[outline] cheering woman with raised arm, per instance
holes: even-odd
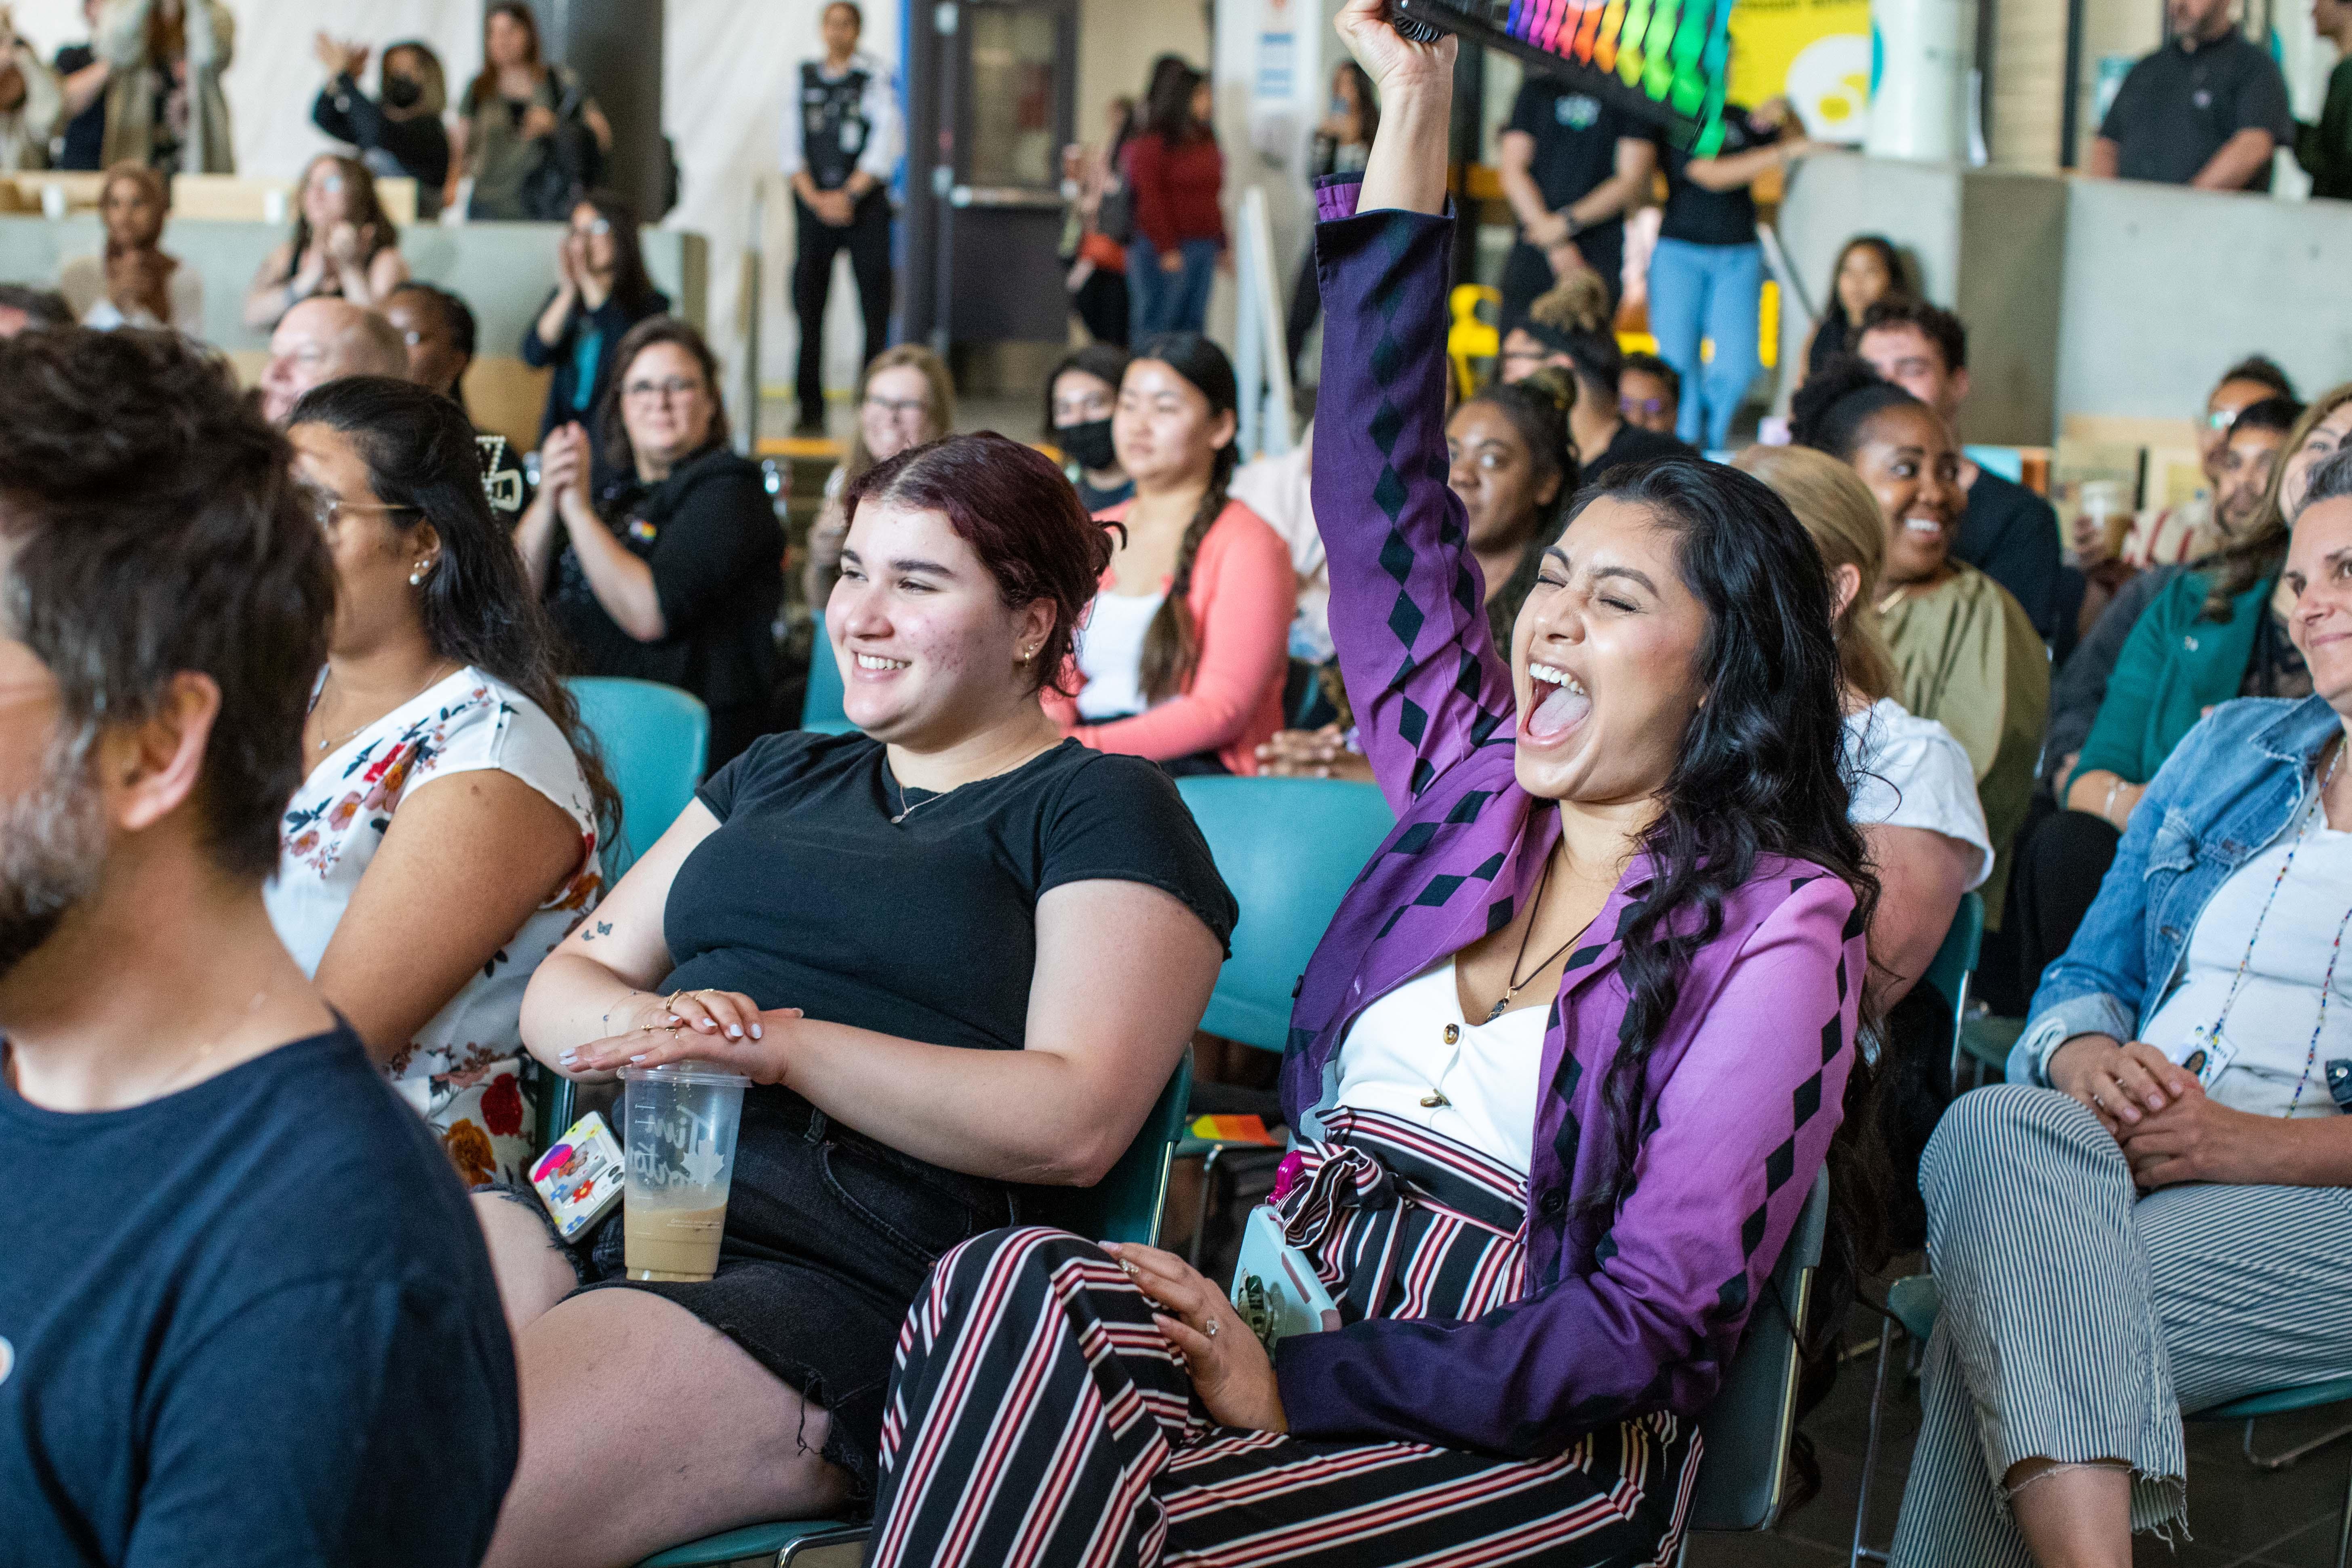
[[[1295,1143],[1278,1186],[1277,1216],[1338,1300],[1342,1327],[1262,1345],[1220,1289],[1167,1253],[1029,1227],[990,1233],[943,1257],[907,1321],[886,1418],[871,1564],[1239,1562],[1432,1563],[1475,1541],[1479,1563],[1663,1563],[1678,1549],[1698,1415],[1710,1403],[1843,1119],[1873,888],[1848,808],[1829,587],[1819,556],[1784,503],[1744,473],[1685,458],[1633,468],[1589,491],[1553,545],[1504,652],[1489,637],[1463,508],[1445,482],[1446,135],[1454,43],[1407,44],[1372,0],[1348,0],[1337,25],[1380,89],[1384,112],[1362,183],[1323,185],[1317,244],[1328,320],[1314,507],[1330,554],[1332,630],[1370,755],[1401,825],[1344,902],[1303,981],[1282,1086]]]

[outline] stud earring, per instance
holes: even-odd
[[[408,580],[411,586],[421,586],[434,563],[430,562],[419,562],[413,570]]]

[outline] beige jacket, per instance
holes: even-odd
[[[100,164],[108,168],[121,161],[152,163],[155,130],[154,119],[162,69],[147,58],[146,26],[155,0],[105,0],[94,29],[94,51],[113,68],[105,93],[106,123]],[[235,159],[227,106],[220,77],[233,61],[235,19],[221,0],[187,0],[187,56],[194,96],[181,173],[234,174]]]

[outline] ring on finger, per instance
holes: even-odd
[[[1213,1340],[1219,1332],[1219,1321],[1212,1314],[1205,1319],[1202,1332],[1206,1338]]]

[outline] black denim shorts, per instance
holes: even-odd
[[[649,1290],[677,1302],[741,1346],[772,1373],[831,1415],[823,1457],[850,1474],[860,1502],[873,1495],[884,1404],[901,1325],[938,1257],[967,1238],[1018,1221],[1017,1187],[935,1167],[840,1125],[785,1089],[754,1087],[746,1099],[718,1273],[708,1283],[642,1282],[625,1279],[624,1230],[617,1213],[568,1248],[583,1288]]]

